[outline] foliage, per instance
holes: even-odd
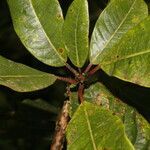
[[[109,148],[109,143],[104,143],[111,138],[107,135],[109,135],[113,134],[114,130],[109,127],[108,127],[105,131],[105,127],[108,125],[107,124],[112,118],[116,118],[116,117],[120,118],[118,122],[116,121],[119,125],[117,125],[116,130],[121,128],[121,123],[123,123],[123,131],[118,131],[118,133],[122,134],[126,133],[125,136],[127,136],[136,149],[149,149],[149,143],[150,127],[148,122],[144,120],[144,118],[133,108],[122,102],[108,91],[105,86],[99,83],[97,83],[92,85],[87,89],[85,90],[85,94],[84,94],[86,102],[85,107],[85,109],[81,108],[84,106],[80,106],[77,102],[77,97],[76,93],[73,93],[71,97],[71,105],[70,114],[73,118],[73,122],[68,128],[68,137],[72,140],[68,140],[71,141],[69,146],[72,150],[76,144],[84,147],[87,143],[94,145],[95,142],[96,149],[99,149],[104,147]],[[127,143],[129,143],[123,148],[123,145],[121,141],[117,141],[119,142],[114,142],[112,143],[117,143],[117,147],[114,146],[110,148],[118,149],[127,149],[127,145],[129,146],[129,149],[132,149],[132,145],[131,147],[129,140]],[[101,106],[94,109],[96,109],[100,111],[100,112],[104,110],[103,109],[107,111],[108,112],[97,116],[96,113],[92,113],[93,109],[88,107],[95,107],[95,105],[90,104],[91,102],[99,106]],[[83,125],[88,126],[88,122],[89,120],[89,125],[91,126],[92,134],[88,128],[89,127],[84,127],[84,132],[80,132],[81,129]],[[124,135],[118,136],[120,135],[117,135],[110,139],[115,140],[121,140],[122,136],[124,137]],[[84,114],[88,117],[88,121],[84,121],[83,121],[86,118],[86,117],[80,112],[86,109],[88,111]],[[87,132],[90,132],[93,137],[93,142],[91,141],[90,136],[88,136]],[[79,141],[75,139],[69,137],[74,137],[72,136],[77,136],[81,138]],[[105,116],[107,113],[112,116],[110,118]],[[96,119],[95,120],[97,121],[94,121],[92,115],[96,115]],[[102,144],[99,139],[103,137],[106,140],[102,140]],[[106,133],[102,136],[102,132],[108,132],[106,135]],[[125,143],[126,145],[126,138],[122,141],[125,141],[124,145]],[[109,126],[111,125],[113,127],[112,123],[109,123]],[[83,141],[81,143],[77,144],[77,143],[81,141]],[[88,144],[86,148],[90,147]],[[86,143],[87,139],[88,140],[90,141]],[[78,106],[80,108],[77,110]],[[106,121],[104,123],[104,120],[108,120]],[[119,148],[119,144],[120,146],[122,148]],[[101,137],[98,137],[98,135],[101,136]],[[79,121],[82,121],[82,123]],[[74,127],[71,126],[73,125]],[[101,128],[98,127],[100,126]],[[91,149],[93,148],[88,148]]]
[[[102,84],[98,83],[91,85],[89,82],[98,70],[103,69],[107,74],[140,86],[146,87],[150,87],[150,63],[149,59],[150,55],[150,36],[150,18],[148,14],[148,8],[146,4],[143,0],[111,0],[107,6],[100,15],[94,27],[92,34],[90,39],[90,18],[88,4],[87,0],[74,0],[68,10],[64,19],[63,13],[60,5],[57,0],[20,0],[7,0],[11,15],[15,31],[23,44],[29,52],[41,62],[49,66],[49,68],[54,67],[59,73],[60,67],[64,67],[63,72],[67,69],[70,71],[67,77],[56,73],[47,73],[7,59],[0,55],[0,84],[19,92],[29,92],[42,89],[51,85],[53,87],[57,80],[65,81],[69,83],[67,97],[70,101],[70,114],[71,120],[68,125],[66,133],[67,139],[67,149],[77,149],[126,149],[146,150],[150,149],[150,125],[134,108],[129,106],[116,97]],[[54,114],[58,113],[59,109],[40,99],[33,101],[27,99],[22,102],[25,105],[30,105],[34,110],[34,107]],[[75,88],[77,91],[71,93],[69,92]],[[87,84],[90,84],[89,88],[85,89]]]

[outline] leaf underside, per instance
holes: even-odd
[[[5,58],[1,56],[0,57],[0,85],[3,85],[8,87],[16,91],[21,92],[26,92],[33,91],[37,90],[42,89],[49,86],[49,85],[53,84],[56,79],[57,78],[53,75],[36,70],[32,68],[26,66],[22,64],[16,63]]]
[[[67,58],[64,46],[62,39],[62,28],[64,20],[60,6],[57,0],[8,0],[8,3],[10,10],[15,30],[25,47],[38,59],[44,63],[53,66],[63,66],[66,61]]]

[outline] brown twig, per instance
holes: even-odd
[[[66,88],[66,93],[65,94],[67,99],[70,99],[71,95],[71,91],[70,84],[68,84]]]
[[[83,97],[84,91],[84,84],[80,83],[79,82],[78,95],[78,96],[80,103],[83,103],[84,99]]]
[[[50,149],[51,150],[62,150],[64,144],[65,136],[66,127],[67,127],[69,120],[69,108],[70,104],[69,101],[65,101],[61,112],[58,118],[58,121],[56,123],[55,133],[54,135]]]

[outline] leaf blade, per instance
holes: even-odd
[[[88,5],[87,0],[74,0],[69,9],[67,13],[63,28],[63,35],[66,48],[68,52],[68,56],[74,65],[78,67],[82,67],[84,64],[87,58],[88,52],[88,46],[89,22],[88,9]]]
[[[16,91],[21,92],[28,92],[38,90],[46,87],[52,84],[53,84],[56,79],[56,77],[50,74],[39,71],[24,65],[19,63],[16,63],[5,58],[1,56],[0,57],[0,85],[3,85],[8,87]]]
[[[124,103],[116,97],[111,94],[105,86],[100,83],[99,83],[92,85],[90,88],[85,91],[85,99],[88,101],[92,101],[90,102],[95,103],[101,107],[111,111],[122,120],[123,123],[125,128],[125,132],[127,136],[132,143],[135,149],[138,150],[145,149],[149,149],[150,145],[150,124],[133,108]]]
[[[128,31],[118,44],[117,44],[103,57],[103,61],[101,62],[102,66],[101,66],[109,75],[114,76],[126,81],[141,85],[142,86],[150,87],[150,70],[149,72],[150,64],[150,59],[149,61],[150,53],[150,41],[149,43],[150,37],[149,38],[150,30],[149,28],[150,24],[150,17],[148,17],[138,25],[132,29]]]
[[[112,112],[114,115],[119,117],[124,126],[126,135],[132,143],[135,149],[138,150],[145,149],[149,149],[150,145],[150,124],[133,108],[124,103],[119,99],[111,94],[108,90],[104,85],[100,83],[97,83],[92,85],[87,89],[86,89],[84,93],[84,97],[85,101],[95,104],[96,104],[100,107]],[[70,113],[71,119],[75,113],[76,115],[77,108],[79,107],[77,93],[73,92],[75,93],[72,93],[70,112]],[[128,92],[126,91],[122,90],[126,93]],[[147,111],[149,110],[147,106]],[[109,82],[110,82],[111,85],[111,79]],[[129,91],[131,90],[129,89],[128,89]]]
[[[61,33],[63,22],[64,22],[62,14],[61,9],[57,0],[44,1],[28,0],[8,0],[8,2],[15,30],[18,35],[26,48],[38,59],[44,63],[53,66],[63,66],[66,61],[67,58],[62,39],[62,33]]]
[[[114,150],[121,149],[119,148],[126,149],[134,149],[132,145],[125,135],[124,133],[124,129],[122,125],[122,124],[118,118],[113,116],[111,113],[106,110],[87,102],[84,102],[84,103],[80,105],[78,109],[68,126],[67,130],[67,134],[68,144],[69,144],[68,149],[72,150],[73,149],[85,149],[89,150],[93,149],[96,150],[106,148]],[[110,122],[111,126],[109,125],[110,128],[107,127]],[[118,134],[117,136],[120,138],[116,138],[116,134]],[[100,116],[102,117],[97,117]],[[103,140],[98,140],[101,139]]]
[[[128,1],[124,0],[114,0],[110,2],[110,3],[107,7],[102,13],[99,18],[94,29],[92,36],[90,48],[90,61],[95,64],[99,64],[101,62],[102,58],[101,58],[105,52],[105,51],[109,51],[121,38],[126,32],[137,24],[146,17],[148,16],[148,10],[146,5],[144,1],[142,0],[132,0]]]

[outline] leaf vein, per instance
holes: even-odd
[[[30,5],[31,3],[31,7],[33,10],[33,12],[39,23],[42,28],[41,28],[46,37],[46,38],[50,45],[53,49],[58,57],[63,61],[61,62],[65,62],[65,60],[63,58],[56,49],[50,40],[47,34],[44,29],[43,25],[41,24],[40,20],[37,15],[32,3],[32,0],[29,0]]]
[[[0,78],[22,78],[35,77],[44,77],[48,75],[17,75],[19,76],[15,75],[5,75],[7,76],[3,75],[0,75]]]
[[[136,53],[129,55],[125,57],[123,57],[119,59],[113,61],[109,61],[105,63],[101,64],[104,65],[108,65],[112,63],[116,63],[117,61],[121,61],[127,59],[141,55],[143,55],[149,53],[150,53],[150,49],[148,49],[148,50]]]
[[[136,1],[137,0],[135,0],[131,6],[128,12],[123,19],[118,27],[111,36],[104,46],[103,49],[107,48],[106,47],[115,35],[120,28],[123,24],[130,13]],[[101,53],[98,53],[95,57],[93,61],[94,62]]]
[[[79,63],[79,59],[78,46],[77,42],[78,44],[77,39],[77,33],[78,25],[79,15],[79,11],[80,7],[78,10],[76,23],[75,32],[75,43],[76,57],[77,64],[79,67],[80,61]]]
[[[88,114],[86,108],[84,106],[84,110],[86,119],[88,126],[88,130],[89,128],[90,135],[92,142],[94,150],[97,150],[95,140],[94,142],[93,132],[92,134],[91,123],[90,125]]]

